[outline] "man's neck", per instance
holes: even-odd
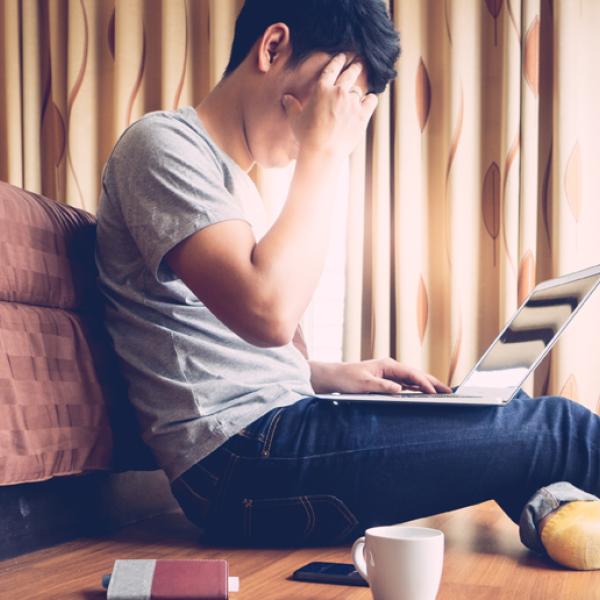
[[[211,137],[221,149],[233,159],[247,173],[252,167],[254,163],[246,139],[244,123],[240,100],[242,92],[234,73],[219,83],[205,98],[200,104],[195,107],[199,117]]]

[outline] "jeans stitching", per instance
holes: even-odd
[[[316,518],[311,502],[307,496],[301,496],[300,499],[308,518],[308,521],[303,535],[305,539],[309,537],[313,532],[316,524]]]
[[[322,497],[318,500],[331,504],[337,512],[341,516],[346,520],[347,524],[346,528],[340,533],[336,540],[343,540],[348,534],[358,523],[356,516],[350,510],[343,501],[343,500],[336,496],[327,495]]]
[[[325,500],[335,505],[339,511],[346,519],[349,525],[354,526],[358,523],[358,521],[355,516],[341,499],[336,496],[337,501],[334,501],[333,497],[326,496]]]
[[[248,439],[261,441],[262,443],[264,440],[264,436],[262,433],[252,434],[248,433],[245,429],[243,429],[236,434],[238,435]]]
[[[396,449],[405,449],[422,446],[430,446],[431,448],[440,447],[444,447],[448,444],[440,443],[436,443],[429,440],[421,442],[405,443],[394,444],[386,446],[377,446],[351,449],[306,455],[302,456],[265,456],[274,461],[294,461],[310,459],[327,458],[333,456],[351,455],[357,453],[389,450]],[[542,436],[548,438],[548,437],[555,438],[554,434],[540,434],[533,430],[524,429],[520,431],[525,434],[529,433]],[[470,442],[474,442],[489,441],[490,438],[489,434],[481,437],[467,439]],[[580,442],[580,437],[576,435],[569,438]],[[600,446],[590,446],[591,451],[596,451]],[[516,439],[528,439],[525,435]]]
[[[306,540],[314,533],[317,527],[317,519],[314,505],[320,503],[327,503],[331,505],[339,516],[345,521],[346,525],[333,539],[334,541],[343,540],[358,523],[358,521],[355,516],[337,496],[318,495],[312,496],[303,495],[298,497],[284,498],[262,499],[265,503],[265,508],[269,504],[273,507],[295,506],[302,505],[307,522],[302,535],[302,539]],[[254,501],[246,498],[243,502],[245,509],[243,525],[243,536],[250,539],[253,533],[252,528],[253,512],[256,508]]]
[[[179,479],[182,485],[188,490],[191,495],[207,503],[209,502],[209,499],[203,496],[194,490],[190,485],[190,484],[180,477]]]
[[[216,494],[214,504],[216,510],[221,504],[221,499],[223,495],[232,473],[235,464],[238,460],[239,456],[231,452],[226,450],[227,454],[229,454],[229,462],[228,462]]]
[[[192,505],[194,509],[198,512],[199,516],[201,522],[205,522],[211,508],[209,499],[205,498],[196,492],[190,487],[188,483],[184,481],[182,482],[191,495],[195,500]]]
[[[201,462],[198,462],[193,465],[192,469],[196,469],[202,471],[215,481],[219,481],[219,477],[207,469]]]
[[[260,498],[254,499],[250,502],[256,502],[261,503],[268,504],[274,507],[288,506],[293,505],[297,505],[298,501],[301,496],[293,496],[295,497],[281,498]]]
[[[269,456],[271,446],[276,428],[277,425],[282,416],[283,408],[280,408],[274,416],[271,422],[267,433],[265,443],[262,452],[262,456]]]
[[[348,525],[347,526],[339,535],[335,540],[336,542],[340,542],[344,541],[350,532],[355,528],[358,523],[356,517],[353,517],[352,521],[348,521]]]
[[[210,502],[207,498],[197,493],[181,476],[174,483],[172,487],[175,496],[182,508],[187,504],[192,512],[192,517],[187,517],[194,522],[196,522],[195,518],[199,518],[199,526],[205,520],[210,509]],[[182,495],[183,503],[178,500],[176,493],[176,488],[179,487],[179,493]],[[186,511],[183,512],[187,515]]]

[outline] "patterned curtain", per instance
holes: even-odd
[[[353,155],[348,244],[348,268],[344,356],[346,360],[392,355],[401,361],[430,371],[451,385],[458,384],[537,282],[600,263],[600,170],[595,163],[600,129],[600,76],[596,63],[600,53],[600,3],[588,0],[426,0],[392,0],[389,5],[402,38],[403,53],[399,62],[399,77],[381,103],[364,146]],[[600,407],[600,379],[596,362],[600,352],[600,293],[585,306],[550,355],[524,385],[529,394],[562,394],[596,409]]]
[[[118,137],[128,125],[148,111],[198,104],[219,79],[228,60],[234,22],[243,0],[1,0],[0,8],[0,179],[93,212],[98,199],[101,168]]]
[[[536,282],[600,262],[600,202],[595,194],[600,187],[600,169],[595,168],[595,145],[600,137],[600,72],[595,64],[600,52],[600,3],[587,0],[387,0],[404,45],[396,83],[383,95],[365,140],[352,156],[349,189],[344,350],[345,361],[388,355],[431,372],[451,384],[458,384]],[[0,5],[0,179],[93,212],[97,202],[101,169],[120,132],[145,112],[198,104],[220,77],[227,61],[235,18],[244,0],[1,0]],[[593,297],[525,388],[529,393],[561,393],[595,408],[600,401],[595,357],[600,355],[600,296]],[[290,171],[272,174],[255,169],[252,173],[268,203],[283,192]]]

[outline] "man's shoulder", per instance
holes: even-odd
[[[184,172],[190,171],[189,176],[199,169],[219,180],[223,177],[224,165],[212,143],[195,116],[195,110],[191,106],[176,110],[160,110],[147,113],[126,128],[117,141],[107,161],[105,170],[109,180],[133,179],[144,178],[150,173],[161,173],[173,169]]]
[[[206,133],[194,116],[196,111],[191,107],[184,107],[177,110],[158,110],[147,113],[128,126],[121,135],[115,147],[124,144],[134,144],[144,148],[167,148],[174,144],[184,148],[188,144],[199,150],[211,151],[212,147]]]

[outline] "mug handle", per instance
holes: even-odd
[[[367,567],[364,555],[365,539],[364,536],[357,539],[354,543],[352,547],[351,554],[353,563],[356,569],[363,578],[368,582]]]

